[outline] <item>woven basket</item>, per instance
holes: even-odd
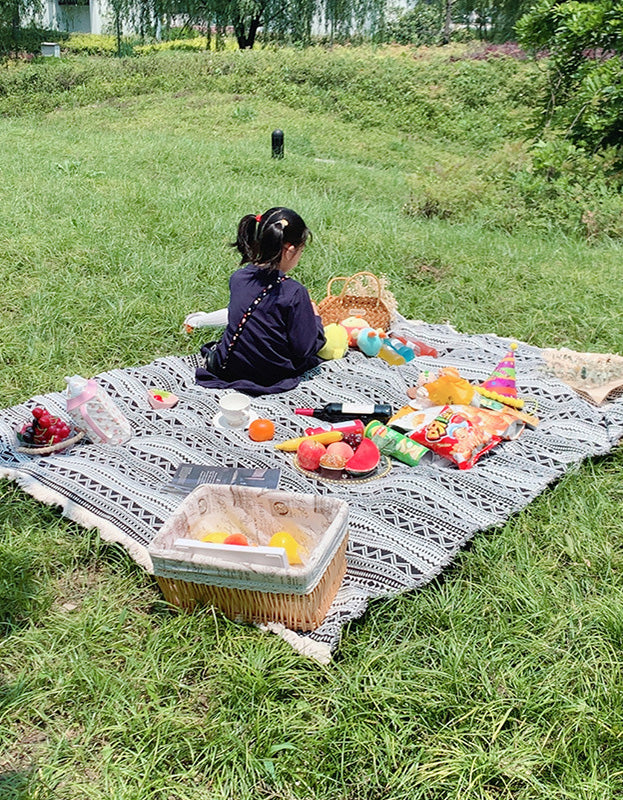
[[[201,604],[214,605],[232,620],[253,623],[279,622],[290,628],[307,631],[316,629],[322,622],[338,590],[346,570],[348,506],[344,501],[335,498],[237,486],[212,485],[199,486],[185,498],[176,511],[165,523],[148,548],[157,581],[167,601],[189,611]],[[289,529],[298,531],[309,553],[305,565],[280,567],[220,560],[205,552],[189,554],[175,544],[178,539],[199,539],[207,530],[243,531],[251,543],[265,545],[275,532]]]
[[[381,284],[377,276],[369,272],[359,272],[349,277],[337,276],[330,280],[327,287],[327,296],[317,305],[324,326],[340,322],[350,316],[359,317],[365,319],[371,328],[387,330],[390,326],[391,320],[391,314],[390,310],[383,300]],[[376,294],[366,294],[362,292],[361,285],[365,279]],[[332,294],[333,284],[342,280],[344,284],[339,294]]]
[[[255,624],[264,624],[268,622],[279,622],[292,630],[313,631],[323,622],[346,572],[346,556],[347,536],[330,562],[320,581],[310,593],[301,595],[224,587],[156,576],[160,588],[167,602],[189,611],[200,605],[209,605],[220,609],[225,616],[234,621]]]

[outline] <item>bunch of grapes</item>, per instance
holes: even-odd
[[[69,437],[71,432],[70,426],[58,417],[53,416],[43,407],[37,407],[32,410],[33,420],[29,423],[25,423],[17,435],[19,440],[23,443],[29,445],[51,445],[63,441]]]
[[[363,438],[363,433],[358,431],[356,432],[346,433],[343,437],[343,441],[347,444],[355,451],[361,443]]]

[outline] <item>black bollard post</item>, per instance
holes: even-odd
[[[272,158],[284,158],[284,136],[283,131],[278,129],[272,132],[271,140],[272,146]]]

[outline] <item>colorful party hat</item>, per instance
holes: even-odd
[[[476,389],[480,394],[505,404],[519,409],[523,407],[524,401],[517,398],[515,378],[515,357],[514,352],[517,348],[517,343],[511,343],[509,352],[499,363],[489,378]]]

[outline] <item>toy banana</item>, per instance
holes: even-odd
[[[297,451],[298,447],[303,441],[312,440],[318,441],[323,444],[328,444],[339,441],[344,437],[341,431],[333,430],[329,430],[321,433],[290,439],[275,445],[275,448],[282,451],[291,452]]]

